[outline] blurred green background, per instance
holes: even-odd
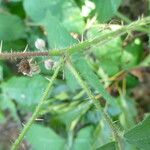
[[[23,52],[26,46],[28,45],[27,51],[39,52],[40,50],[35,47],[35,42],[38,38],[45,40],[46,46],[43,51],[47,51],[53,49],[62,49],[84,40],[88,40],[120,28],[120,26],[128,24],[142,16],[149,16],[150,12],[150,0],[90,0],[4,0],[0,0],[0,34],[1,48],[2,52]],[[90,48],[84,52],[84,59],[92,70],[97,74],[98,79],[117,101],[117,105],[113,106],[106,104],[104,100],[94,88],[91,89],[96,97],[109,113],[112,119],[121,131],[125,132],[132,128],[139,122],[149,114],[150,108],[150,78],[149,74],[150,58],[149,52],[150,44],[150,28],[145,26],[142,31],[130,32],[123,36],[115,38],[109,42],[105,43],[101,46],[97,45]],[[20,149],[26,150],[30,149],[37,150],[86,150],[115,150],[116,148],[112,132],[102,116],[89,101],[85,93],[72,75],[65,66],[60,73],[48,99],[41,110],[39,119],[34,123],[25,137]],[[22,128],[31,116],[41,97],[48,82],[47,78],[52,76],[54,69],[48,70],[44,67],[44,60],[50,59],[48,56],[34,59],[41,70],[40,73],[32,76],[25,76],[16,69],[20,59],[4,60],[0,60],[0,150],[8,150],[13,142],[17,137]],[[143,134],[143,138],[140,143],[137,135],[133,137],[129,134],[124,135],[126,139],[125,150],[148,150],[149,146],[149,136],[150,118],[141,125],[141,133],[136,129],[136,134]],[[78,57],[83,56],[79,54],[74,61],[79,70],[82,69],[86,72],[90,73],[87,68],[83,69],[82,63],[78,61]],[[52,60],[57,61],[58,57],[53,57]],[[145,137],[148,141],[143,143]]]

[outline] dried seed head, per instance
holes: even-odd
[[[44,65],[47,70],[49,70],[53,69],[54,65],[54,61],[50,59],[48,59],[44,61]]]
[[[38,38],[35,42],[35,47],[40,50],[44,49],[46,45],[45,41],[42,39]]]
[[[34,74],[38,74],[40,72],[40,68],[39,67],[36,63],[37,62],[32,62],[32,60],[29,60],[25,58],[23,59],[21,59],[21,60],[17,66],[18,66],[18,72],[20,72],[24,75],[31,76]]]
[[[20,64],[17,64],[18,68],[18,72],[20,72],[24,74],[25,76],[25,74],[29,74],[31,69],[29,62],[27,59],[20,59],[22,60],[18,63]]]

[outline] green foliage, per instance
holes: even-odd
[[[65,67],[64,72],[67,84],[72,92],[75,92],[78,88],[79,90],[79,85],[76,80],[74,76],[72,74],[67,68],[68,67]]]
[[[76,43],[76,40],[73,38],[71,36],[60,23],[57,19],[50,14],[50,12],[47,12],[46,16],[44,20],[44,25],[48,34],[47,38],[48,38],[49,47],[54,49],[59,48],[65,48],[72,45],[72,44]],[[53,36],[56,35],[55,37]],[[65,34],[65,38],[64,36]]]
[[[56,16],[53,19],[57,20],[56,19],[60,21],[63,26],[66,27],[67,30],[71,32],[75,32],[82,33],[84,26],[84,22],[82,16],[80,15],[80,11],[73,0],[67,1],[69,0],[59,0],[55,1],[43,0],[25,0],[23,4],[24,4],[24,7],[27,14],[33,21],[40,22],[47,17],[47,13],[52,16]],[[49,18],[51,22],[49,25],[53,22],[51,19],[51,18]],[[48,17],[46,20],[48,21]],[[56,26],[55,31],[57,28]],[[35,4],[36,2],[36,6]]]
[[[25,26],[22,20],[17,16],[9,14],[3,13],[1,13],[0,16],[0,20],[2,20],[1,24],[0,25],[0,31],[1,29],[0,36],[0,40],[8,40],[6,41],[16,40],[20,38],[24,38],[25,36]]]
[[[28,106],[34,105],[38,103],[43,93],[43,91],[47,85],[47,82],[45,78],[39,75],[37,76],[35,76],[33,80],[31,77],[13,77],[6,82],[5,82],[1,84],[1,88],[3,92],[3,96],[10,99],[13,99],[20,104]],[[38,85],[37,83],[38,81]]]
[[[124,134],[124,136],[126,140],[127,141],[132,144],[144,150],[149,150],[150,145],[149,140],[150,142],[150,129],[149,131],[150,123],[150,116],[147,116],[144,121],[140,123],[133,128],[129,130],[129,131]]]
[[[45,150],[49,149],[54,150],[61,150],[65,148],[65,140],[54,132],[52,129],[48,128],[42,126],[37,124],[33,124],[31,128],[28,133],[27,132],[26,139],[32,144],[32,148],[38,150],[44,149]]]
[[[106,144],[103,146],[98,148],[97,150],[116,150],[116,145],[115,147],[116,143],[115,142],[111,142],[107,144]]]
[[[93,149],[92,144],[93,139],[92,138],[92,134],[93,128],[94,127],[90,126],[88,127],[87,127],[83,129],[81,129],[78,133],[76,138],[74,142],[73,149],[74,150],[82,150],[86,149],[89,150]]]
[[[71,107],[70,105],[69,108],[64,111],[66,112],[61,112],[61,114],[59,114],[57,118],[62,122],[65,124],[67,125],[65,126],[70,126],[73,121],[80,118],[81,116],[82,118],[82,115],[86,113],[86,112],[90,107],[92,105],[88,102],[84,102],[80,104],[78,104],[78,103],[74,106]]]
[[[26,121],[27,122],[16,140],[12,145],[12,150],[18,149],[23,140],[27,141],[24,144],[34,150],[48,149],[53,150],[85,150],[83,149],[92,150],[135,150],[139,149],[148,150],[150,146],[149,142],[150,140],[149,136],[150,116],[136,126],[136,119],[138,115],[137,103],[140,104],[136,99],[141,92],[137,91],[137,95],[133,95],[132,91],[143,79],[142,69],[145,70],[150,66],[150,55],[146,53],[145,48],[148,44],[147,35],[149,31],[150,17],[144,18],[127,25],[119,25],[119,23],[112,24],[113,18],[121,22],[124,17],[118,19],[115,15],[122,4],[122,0],[54,0],[14,0],[4,1],[0,0],[0,40],[2,40],[0,47],[0,59],[5,59],[0,61],[0,129],[6,125],[11,126],[14,122],[15,128]],[[40,66],[41,71],[38,75],[28,76],[24,76],[16,71],[16,67],[25,54],[29,55],[27,62],[30,64],[25,64],[24,69],[30,69],[32,62],[36,61],[35,64]],[[35,41],[39,38],[43,39],[45,43],[46,47],[36,50]],[[52,69],[46,70],[43,62],[48,59],[53,60]],[[40,52],[48,52],[47,56],[35,58]],[[86,12],[87,16],[83,16],[83,7]],[[145,98],[139,96],[143,104]],[[40,119],[39,122],[34,123],[35,119]],[[6,59],[7,52],[9,53],[10,57]],[[18,133],[14,133],[14,137],[18,136]],[[27,44],[26,52],[23,52]],[[12,52],[22,52],[16,54]],[[21,58],[17,58],[21,53]],[[1,143],[1,134],[0,136],[0,145]],[[6,141],[15,141],[10,139]],[[149,110],[149,106],[145,111]],[[32,58],[30,54],[34,55]]]
[[[109,20],[117,11],[118,8],[122,1],[123,0],[94,0],[96,7],[96,13],[98,14],[98,18],[100,22],[105,22]]]
[[[115,100],[113,100],[113,99],[106,91],[103,86],[100,82],[98,78],[94,73],[88,64],[84,59],[85,58],[81,58],[83,57],[79,55],[75,56],[74,57],[73,63],[74,63],[76,67],[79,72],[83,77],[90,85],[91,86],[102,95],[109,104],[113,105],[115,104]]]

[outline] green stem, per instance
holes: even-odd
[[[70,62],[67,62],[67,66],[69,70],[70,70],[77,80],[86,93],[90,99],[91,101],[92,99],[94,103],[96,108],[99,110],[103,110],[102,109],[99,103],[95,98],[95,96],[94,96],[89,88],[86,83],[80,76],[76,70]]]
[[[147,17],[140,20],[136,21],[133,22],[128,25],[124,26],[119,29],[115,31],[112,31],[103,35],[98,36],[93,39],[87,40],[83,42],[70,46],[72,47],[61,49],[53,50],[49,50],[49,55],[52,56],[61,56],[65,54],[67,52],[68,54],[72,54],[72,53],[85,50],[86,48],[90,48],[91,46],[95,46],[96,44],[103,45],[104,43],[111,42],[109,41],[128,32],[132,31],[137,30],[141,27],[145,25],[149,25],[150,23],[150,17]],[[35,54],[28,52],[28,55],[27,52],[23,54],[23,51],[22,54],[16,53],[18,54],[8,53],[0,53],[0,59],[16,58],[21,57],[30,57],[32,54],[32,57],[42,56],[45,55],[47,56],[48,55],[47,53],[43,54],[43,53],[40,55],[39,53],[41,52],[36,52]]]
[[[148,0],[148,14],[150,17],[150,0]],[[149,45],[148,43],[148,48],[150,48],[150,32],[149,33],[148,37],[149,35],[149,42],[148,40]],[[150,31],[150,27],[149,26],[149,31]]]
[[[118,13],[117,11],[116,16],[125,22],[129,24],[133,22],[126,16],[119,12]],[[139,26],[139,28],[138,26],[136,30],[143,32],[148,33],[150,32],[149,29],[147,29],[141,26]]]
[[[100,111],[102,113],[104,118],[109,125],[112,130],[112,131],[114,135],[114,137],[118,143],[118,145],[120,149],[120,150],[124,150],[124,144],[121,136],[118,129],[117,128],[113,123],[112,119],[110,117],[102,108],[99,102],[97,102],[99,101],[95,99],[95,96],[94,96],[89,88],[86,83],[79,74],[70,62],[67,62],[66,64],[68,68],[72,73],[79,83],[86,93],[88,95],[89,99],[93,101],[93,103],[99,112]]]
[[[124,26],[119,29],[115,31],[112,31],[103,35],[101,35],[93,39],[89,40],[87,40],[78,44],[74,45],[69,48],[60,50],[53,50],[49,51],[50,55],[54,56],[58,55],[57,56],[64,54],[67,50],[67,53],[71,54],[78,51],[82,51],[86,48],[88,48],[92,46],[96,46],[94,45],[99,44],[99,46],[104,44],[105,43],[110,42],[110,40],[111,40],[126,33],[126,32],[133,31],[139,29],[139,27],[150,24],[150,17],[146,17],[148,18],[144,18],[140,20],[138,20],[133,22],[128,25]]]
[[[116,16],[122,20],[123,21],[129,24],[132,22],[129,18],[118,11],[117,13],[116,11]]]
[[[33,123],[38,116],[42,106],[44,103],[46,99],[49,94],[49,92],[58,74],[61,67],[61,65],[62,61],[61,60],[53,75],[46,89],[45,90],[45,91],[39,103],[34,112],[32,116],[25,126],[24,127],[18,138],[16,140],[12,146],[11,150],[16,150],[20,147],[19,146],[21,143],[25,135],[30,128]]]

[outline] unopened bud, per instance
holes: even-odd
[[[44,65],[47,70],[49,70],[53,69],[54,65],[54,61],[50,59],[48,59],[44,61]]]
[[[39,38],[35,41],[35,47],[40,50],[44,49],[46,45],[44,40]]]

